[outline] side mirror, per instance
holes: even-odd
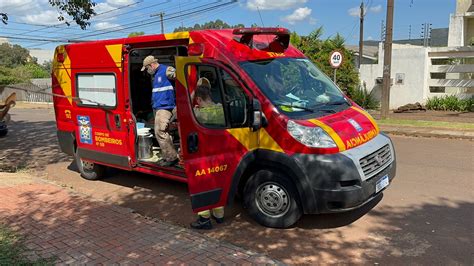
[[[250,127],[253,132],[254,132],[267,125],[266,120],[266,119],[261,110],[261,106],[260,102],[256,99],[253,99],[252,103]]]

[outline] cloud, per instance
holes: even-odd
[[[107,30],[112,28],[116,29],[120,29],[122,28],[120,24],[110,22],[106,21],[102,21],[104,22],[95,23],[94,26],[94,28],[98,30]]]
[[[135,1],[131,0],[107,0],[106,3],[114,6],[120,6],[129,5],[135,3]]]
[[[364,11],[364,16],[368,13],[378,13],[382,12],[383,8],[382,5],[378,5],[376,6],[371,7],[367,10],[366,8]],[[348,14],[353,17],[360,17],[360,7],[357,6],[357,7],[350,8],[348,11]]]
[[[59,15],[57,11],[49,10],[45,10],[47,11],[38,12],[38,11],[34,12],[34,14],[27,15],[20,18],[23,22],[32,23],[38,23],[44,25],[54,25],[59,23],[58,18]]]
[[[254,11],[259,9],[260,10],[287,10],[306,3],[309,0],[247,0],[247,5],[246,3],[247,8]]]
[[[311,9],[307,7],[302,7],[304,8],[299,8],[297,9],[291,14],[283,18],[283,21],[285,21],[292,25],[298,22],[302,21],[306,19],[310,16],[312,11]]]
[[[352,7],[354,8],[350,8],[348,11],[348,14],[353,17],[359,17],[360,15],[360,7]]]
[[[376,5],[378,6],[371,7],[369,8],[369,12],[375,13],[379,13],[383,10],[382,5]]]

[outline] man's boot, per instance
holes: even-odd
[[[190,224],[191,228],[196,229],[203,229],[207,230],[212,229],[212,225],[211,220],[210,218],[206,218],[201,216],[199,216],[197,220],[194,222]]]

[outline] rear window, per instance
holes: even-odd
[[[116,79],[114,74],[77,74],[77,95],[81,100],[81,104],[86,105],[95,106],[116,107]]]

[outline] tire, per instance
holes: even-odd
[[[104,176],[106,168],[105,166],[90,162],[81,159],[78,154],[76,149],[75,156],[75,158],[76,164],[79,170],[81,175],[84,179],[91,180],[98,180],[102,178]]]
[[[302,210],[297,191],[293,183],[289,179],[282,175],[268,170],[260,170],[249,179],[244,188],[244,203],[251,217],[260,224],[267,227],[280,228],[287,228],[293,225],[299,220],[302,215]]]

